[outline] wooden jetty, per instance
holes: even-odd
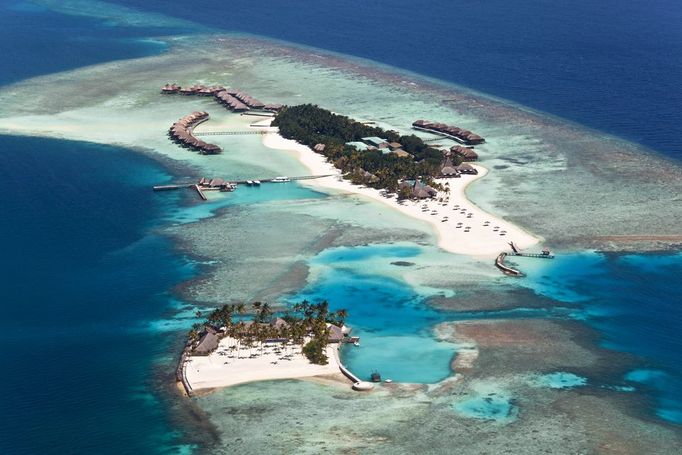
[[[522,272],[504,264],[504,261],[507,256],[524,257],[548,259],[554,259],[555,257],[547,247],[540,253],[524,253],[512,242],[508,242],[512,250],[510,253],[503,252],[498,255],[495,261],[496,267],[508,275],[520,277],[525,276]]]
[[[194,132],[193,135],[196,136],[209,136],[230,135],[260,135],[267,134],[269,131],[261,130],[227,130],[225,131],[212,131]]]
[[[550,259],[554,259],[555,257],[548,248],[543,249],[542,253],[523,253],[513,242],[509,242],[510,247],[512,248],[512,252],[509,253],[510,256],[515,256],[537,258]]]
[[[525,275],[521,272],[504,264],[504,260],[508,254],[506,252],[502,252],[496,257],[495,264],[498,269],[502,270],[505,274],[513,276],[521,277]]]
[[[208,200],[202,189],[198,184],[196,184],[192,186],[198,194],[200,198],[204,201]]]
[[[164,191],[175,190],[183,188],[188,188],[194,185],[192,184],[173,184],[169,185],[161,185],[155,186],[153,187],[153,191]]]
[[[274,178],[264,178],[256,179],[234,180],[230,181],[218,178],[209,179],[207,178],[202,178],[196,183],[188,183],[161,185],[153,186],[153,191],[158,192],[185,189],[193,189],[203,201],[208,200],[204,191],[233,191],[239,185],[248,185],[253,186],[253,182],[268,183],[281,183]],[[316,179],[332,176],[334,174],[326,174],[324,175],[314,175],[291,177],[288,179],[291,181],[296,181]]]

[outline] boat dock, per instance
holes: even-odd
[[[205,191],[213,191],[230,192],[235,190],[238,185],[258,186],[262,183],[285,183],[289,181],[298,181],[322,178],[332,176],[332,174],[316,175],[289,177],[282,181],[282,177],[254,179],[236,180],[231,181],[218,178],[201,178],[197,183],[185,183],[162,185],[153,186],[153,191],[157,192],[178,190],[183,189],[193,189],[203,201],[208,200]]]
[[[215,131],[195,132],[193,136],[209,136],[230,135],[263,135],[269,133],[269,131],[263,130],[228,130],[224,131]]]
[[[504,264],[504,261],[507,256],[523,257],[549,259],[554,259],[555,257],[548,248],[543,249],[541,253],[524,253],[512,242],[508,242],[512,250],[511,252],[503,252],[498,255],[495,261],[496,267],[508,275],[520,277],[525,275],[520,271],[515,269]]]

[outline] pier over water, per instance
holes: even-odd
[[[507,275],[519,277],[525,276],[522,272],[504,264],[504,261],[507,256],[511,256],[535,258],[550,259],[554,259],[555,257],[550,251],[550,250],[546,248],[540,253],[524,253],[512,242],[508,242],[512,250],[511,252],[501,252],[497,257],[495,261],[495,266]]]

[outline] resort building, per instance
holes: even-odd
[[[200,336],[199,340],[193,350],[193,355],[202,355],[207,356],[217,348],[219,344],[220,340],[220,331],[216,328],[212,326],[207,324],[204,328]]]
[[[449,156],[445,161],[441,170],[441,176],[447,178],[457,178],[461,177],[460,172],[453,164]]]
[[[478,160],[478,155],[472,148],[460,146],[461,145],[456,145],[450,148],[450,152],[463,158],[464,161],[471,162]]]
[[[371,147],[366,144],[367,143],[356,141],[346,143],[346,145],[356,148],[359,151],[365,151],[369,149]]]
[[[364,137],[366,138],[362,138],[362,141],[367,144],[374,147],[379,148],[388,148],[389,146],[388,142],[384,139],[377,137]]]
[[[406,187],[411,189],[411,198],[423,199],[432,198],[437,195],[437,191],[433,188],[427,185],[420,181],[411,181],[405,180],[398,185],[401,189]]]
[[[424,120],[418,120],[412,123],[413,128],[441,135],[450,138],[467,145],[474,145],[481,144],[485,142],[484,138],[470,131],[454,126],[447,125],[442,123],[437,123]]]
[[[174,123],[169,129],[169,135],[173,141],[184,147],[196,150],[201,154],[210,155],[222,153],[222,149],[217,145],[207,143],[193,136],[193,129],[199,124],[207,120],[210,116],[205,112],[193,112]]]
[[[456,167],[456,168],[459,173],[462,174],[476,175],[478,174],[478,170],[476,169],[471,165],[467,163],[463,163]]]

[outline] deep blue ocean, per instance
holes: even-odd
[[[260,0],[195,0],[191,8],[171,7],[175,2],[164,0],[114,0],[115,3],[161,12],[225,30],[251,33],[366,58],[465,86],[637,142],[677,159],[682,159],[679,137],[682,132],[682,4],[676,0],[425,0],[417,2],[410,0]],[[215,14],[223,9],[227,14]]]
[[[169,289],[193,275],[192,263],[176,254],[169,241],[153,233],[179,202],[171,198],[155,198],[148,186],[172,178],[157,164],[127,150],[84,143],[4,136],[0,137],[0,240],[2,247],[0,302],[0,341],[7,374],[1,375],[4,392],[0,400],[0,454],[61,453],[162,453],[183,442],[155,381],[158,359],[174,354],[177,337],[148,330],[149,323],[166,316],[172,303]],[[213,8],[227,8],[225,1],[193,1],[193,8],[172,8],[186,19],[227,30],[249,32],[364,57],[467,86],[648,145],[672,158],[682,158],[678,139],[682,123],[682,5],[671,0],[654,1],[489,1],[409,2],[405,0],[356,2],[298,1],[229,2],[230,15],[215,14]],[[656,398],[658,416],[682,423],[681,347],[678,333],[682,323],[681,259],[679,255],[615,256],[600,258],[597,275],[579,274],[569,282],[592,326],[600,330],[605,345],[643,356],[643,368],[628,373],[628,379]],[[0,0],[0,86],[34,76],[112,60],[152,55],[165,49],[147,37],[188,32],[183,30],[125,28],[82,17],[67,16],[32,7],[13,7],[21,2]],[[149,0],[116,0],[121,4],[163,12],[182,2]],[[594,258],[579,258],[556,265],[565,271],[590,265]],[[560,300],[563,291],[555,289],[550,274],[542,290]],[[357,283],[376,286],[376,278],[364,276]]]

